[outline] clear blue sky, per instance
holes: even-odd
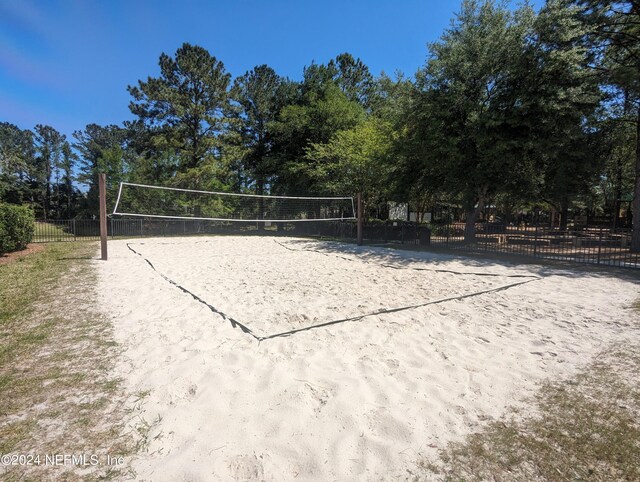
[[[132,117],[128,109],[130,97],[125,87],[147,77],[159,75],[158,58],[161,52],[173,54],[184,41],[205,47],[222,62],[234,78],[258,64],[268,64],[280,74],[295,79],[300,79],[303,67],[313,61],[323,63],[343,52],[348,52],[364,61],[377,76],[382,70],[390,74],[397,70],[411,76],[426,60],[426,44],[437,39],[460,6],[458,0],[186,0],[182,1],[144,0],[68,0],[62,1],[0,0],[0,121],[12,122],[22,128],[33,128],[36,123],[49,124],[68,135],[89,123],[118,124]]]

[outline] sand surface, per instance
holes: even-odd
[[[288,238],[252,237],[201,237],[111,241],[109,262],[97,262],[102,306],[113,321],[117,338],[125,349],[117,368],[133,398],[142,398],[130,424],[150,423],[147,450],[132,462],[139,480],[382,480],[407,478],[421,457],[435,457],[438,448],[481,427],[485,421],[520,403],[542,380],[570,375],[599,351],[620,340],[637,336],[636,317],[630,307],[638,295],[638,284],[606,274],[527,266],[427,253],[415,253]]]

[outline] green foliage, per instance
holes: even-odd
[[[577,8],[578,13],[577,17],[587,30],[581,39],[592,53],[593,61],[601,78],[601,82],[614,90],[613,100],[622,106],[617,110],[623,112],[620,121],[625,122],[631,114],[635,112],[635,154],[634,164],[635,176],[633,190],[633,212],[634,218],[631,248],[632,252],[640,252],[640,190],[640,7],[636,0],[574,0],[566,3]],[[619,205],[619,198],[615,201]]]
[[[61,199],[60,192],[61,173],[63,165],[63,153],[67,144],[66,137],[51,126],[38,124],[35,128],[34,142],[35,152],[32,173],[38,187],[34,197],[34,205],[37,209],[39,215],[45,218],[52,217],[60,217],[64,200]],[[66,161],[71,162],[71,158]]]
[[[256,67],[235,80],[231,92],[231,96],[238,106],[236,120],[231,126],[231,131],[235,136],[236,144],[239,148],[241,161],[240,166],[243,183],[248,187],[255,183],[255,193],[263,194],[265,186],[277,171],[273,156],[274,144],[274,136],[271,127],[291,96],[292,84],[276,74],[274,70],[264,64]]]
[[[374,79],[368,68],[361,59],[355,58],[350,54],[345,52],[330,61],[327,66],[328,71],[332,74],[332,78],[337,84],[349,100],[357,102],[364,107],[369,108],[375,97]]]
[[[606,151],[603,156],[605,161],[599,181],[595,188],[597,199],[597,205],[610,212],[617,218],[619,214],[621,199],[630,197],[633,192],[635,176],[635,140],[636,134],[634,120],[630,114],[614,112],[615,117],[603,121],[603,131],[604,137],[603,144]]]
[[[47,217],[47,216],[60,217],[66,215],[72,211],[77,192],[72,183],[73,172],[76,158],[64,136],[51,126],[37,125],[34,132],[22,130],[9,123],[0,123],[0,201],[16,204],[28,203],[35,209],[38,216]]]
[[[551,0],[544,6],[535,22],[535,39],[529,49],[535,64],[538,83],[527,90],[531,110],[538,118],[547,121],[531,127],[536,142],[532,149],[538,161],[539,170],[542,174],[536,194],[556,206],[557,210],[567,209],[570,200],[580,193],[588,192],[590,186],[596,182],[603,159],[597,156],[600,143],[600,130],[596,115],[602,96],[597,80],[590,67],[591,53],[585,46],[573,40],[583,37],[585,26],[576,20],[575,9],[564,7],[559,1]]]
[[[537,14],[526,4],[514,10],[506,1],[465,0],[451,25],[437,42],[430,44],[428,59],[413,80],[397,72],[393,78],[383,73],[375,79],[362,60],[344,52],[325,64],[312,63],[304,69],[300,83],[281,77],[268,65],[259,65],[232,81],[223,64],[204,48],[185,43],[172,55],[160,54],[160,73],[127,88],[132,97],[129,107],[137,119],[122,126],[90,124],[74,134],[73,149],[53,127],[38,125],[34,133],[0,122],[0,201],[31,205],[39,216],[97,215],[97,174],[106,171],[109,182],[108,202],[111,207],[120,181],[219,191],[303,195],[363,193],[369,205],[409,201],[412,212],[425,213],[440,199],[463,206],[472,222],[487,202],[497,206],[507,217],[517,209],[543,203],[565,214],[572,205],[612,213],[620,210],[620,197],[640,189],[638,132],[640,92],[639,14],[636,1],[576,0],[548,0]],[[73,185],[75,180],[90,187],[84,196]],[[640,211],[639,193],[635,209]]]
[[[605,0],[566,0],[561,3],[562,7],[573,9],[576,13],[576,19],[580,21],[585,30],[580,39],[590,51],[594,62],[598,64],[598,70],[603,76],[603,80],[628,93],[635,102],[640,101],[640,7],[636,0],[623,0],[619,1]]]
[[[150,77],[145,81],[139,81],[137,86],[129,86],[128,90],[134,99],[129,106],[132,113],[142,121],[151,134],[148,140],[151,148],[177,153],[180,161],[177,169],[183,172],[214,159],[217,142],[217,134],[223,129],[228,108],[228,88],[231,74],[226,73],[223,63],[219,61],[204,48],[185,43],[176,52],[174,58],[164,53],[160,57],[160,77]]]
[[[372,117],[350,129],[336,132],[327,143],[312,143],[307,150],[306,158],[315,162],[313,174],[328,192],[335,194],[351,194],[362,193],[363,197],[367,202],[372,203],[383,199],[387,191],[392,152],[395,138],[395,134],[390,123],[376,118]]]
[[[350,100],[368,109],[371,105],[375,98],[375,81],[368,68],[360,58],[354,58],[350,53],[342,53],[325,65],[313,63],[304,69],[303,75],[304,79],[301,86],[304,95],[314,92],[321,92],[327,85],[331,84],[338,87],[343,94]]]
[[[32,239],[34,232],[35,220],[33,211],[29,207],[23,206],[12,205],[4,203],[0,203],[0,255],[10,252],[24,249]]]
[[[576,11],[554,0],[550,0],[537,16],[526,4],[514,12],[501,3],[464,1],[455,21],[439,42],[430,45],[430,58],[418,75],[405,125],[407,139],[403,151],[400,184],[405,193],[414,192],[418,199],[429,195],[461,200],[467,212],[467,218],[473,220],[486,203],[497,198],[525,201],[543,199],[565,212],[572,200],[585,193],[597,182],[603,160],[602,137],[598,116],[603,97],[591,65],[593,58],[589,49],[574,39],[581,39],[585,32],[584,26],[576,18]],[[421,184],[429,186],[426,192],[416,187]]]
[[[390,122],[397,128],[402,125],[406,114],[410,109],[411,96],[415,85],[401,73],[397,72],[395,78],[391,78],[383,72],[376,80],[374,85],[375,93],[371,105],[371,111],[375,116]]]
[[[298,103],[288,105],[282,110],[278,120],[271,125],[276,138],[275,154],[280,164],[275,190],[292,194],[318,194],[323,191],[314,174],[314,164],[306,155],[307,148],[314,144],[328,143],[335,133],[352,128],[365,120],[366,114],[362,106],[348,98],[335,83],[330,82],[319,88],[310,89],[304,82],[300,89],[305,92]]]
[[[76,141],[73,146],[79,154],[80,161],[79,165],[80,169],[78,180],[89,186],[82,214],[88,216],[98,216],[98,173],[106,173],[108,182],[108,191],[107,195],[108,209],[112,208],[115,201],[116,190],[119,182],[125,180],[125,176],[132,153],[127,145],[129,131],[114,125],[101,126],[96,124],[88,124],[83,131],[74,131],[73,136]]]
[[[431,189],[451,198],[461,195],[467,210],[473,213],[476,205],[481,208],[484,202],[499,191],[522,185],[533,170],[521,148],[527,135],[526,128],[520,125],[522,102],[518,102],[515,91],[521,72],[518,64],[525,40],[530,33],[534,14],[527,6],[513,13],[503,5],[486,2],[465,1],[452,27],[444,33],[440,41],[430,45],[430,58],[426,66],[418,73],[417,86],[408,121],[408,139],[412,146],[408,154],[409,168],[417,178],[429,182]]]
[[[29,178],[35,155],[33,143],[33,134],[27,130],[22,130],[10,123],[2,122],[0,126],[0,201],[16,203],[23,203],[33,196],[28,182],[22,181]]]

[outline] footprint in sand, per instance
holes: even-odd
[[[240,455],[233,457],[229,463],[229,468],[235,480],[246,481],[260,481],[264,480],[264,469],[262,463],[255,454],[251,455]]]
[[[384,362],[388,368],[390,373],[390,374],[394,374],[396,372],[400,365],[399,361],[395,359],[386,359]]]
[[[315,405],[314,410],[315,413],[319,413],[324,407],[327,403],[329,399],[333,396],[332,390],[327,388],[318,386],[314,386],[309,383],[305,383],[306,391],[308,395],[313,401]]]
[[[171,386],[169,392],[169,405],[176,405],[182,401],[190,402],[196,397],[198,386],[186,379],[182,378],[177,378]]]

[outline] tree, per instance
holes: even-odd
[[[355,58],[350,54],[345,52],[337,56],[326,64],[319,64],[313,63],[304,69],[303,76],[304,80],[301,85],[301,92],[306,96],[313,92],[318,93],[322,92],[327,85],[331,83],[338,87],[349,100],[357,103],[368,110],[375,99],[375,81],[368,68],[361,59]]]
[[[397,202],[405,202],[409,204],[410,210],[418,212],[420,221],[429,204],[433,204],[434,196],[434,190],[429,188],[429,180],[424,177],[425,172],[421,164],[414,162],[421,157],[412,150],[419,146],[412,142],[408,138],[412,100],[415,96],[415,85],[400,72],[396,72],[394,79],[383,73],[376,79],[374,100],[371,110],[373,115],[389,123],[392,127],[394,142],[392,153],[393,161],[388,165],[389,171],[387,177],[389,198]]]
[[[128,90],[133,98],[129,106],[132,113],[138,117],[152,134],[149,140],[153,148],[176,153],[179,159],[178,172],[184,172],[196,168],[207,162],[215,162],[219,147],[217,137],[223,129],[228,108],[228,91],[230,76],[225,70],[223,63],[219,61],[204,48],[185,43],[176,51],[174,59],[163,52],[160,57],[160,77],[139,81],[137,86],[129,86]]]
[[[338,195],[361,193],[365,202],[370,206],[386,200],[388,188],[395,134],[389,122],[372,117],[350,129],[336,132],[326,144],[310,144],[305,157],[316,162],[314,174],[327,192]]]
[[[17,204],[32,200],[32,193],[30,192],[29,177],[30,166],[32,166],[35,154],[33,143],[33,135],[31,131],[19,129],[17,126],[3,121],[0,125],[0,200]]]
[[[414,84],[400,72],[396,72],[394,79],[382,72],[380,76],[375,80],[374,87],[375,92],[372,96],[371,112],[377,117],[388,121],[392,123],[396,129],[402,128],[405,123],[405,118],[410,106],[414,88]]]
[[[634,189],[635,139],[636,134],[634,114],[627,103],[626,109],[623,104],[621,111],[615,104],[607,113],[608,117],[603,120],[605,140],[603,144],[605,161],[603,171],[599,181],[598,189],[605,211],[611,213],[611,226],[614,230],[619,227],[622,198],[629,199]]]
[[[411,111],[408,136],[412,146],[412,167],[419,171],[415,176],[424,178],[441,192],[453,198],[460,197],[467,214],[465,240],[470,243],[475,237],[475,223],[486,201],[498,192],[517,186],[531,169],[527,156],[522,156],[519,147],[527,132],[518,120],[520,105],[512,89],[518,84],[512,80],[520,73],[517,62],[523,51],[524,40],[530,32],[534,14],[527,6],[513,13],[501,3],[468,1],[463,2],[461,9],[450,29],[445,32],[440,41],[429,45],[430,58],[417,77],[417,89]]]
[[[274,70],[266,65],[256,67],[242,76],[235,79],[231,92],[231,96],[238,106],[237,120],[232,128],[237,134],[242,151],[242,169],[246,176],[246,184],[253,184],[256,194],[264,194],[266,185],[274,174],[276,170],[273,157],[274,135],[271,128],[289,99],[290,82],[276,74]]]
[[[633,200],[633,227],[631,245],[631,252],[640,252],[640,2],[636,0],[566,0],[569,5],[576,6],[579,10],[578,18],[583,22],[587,29],[587,33],[577,40],[585,42],[594,53],[593,68],[600,73],[602,84],[616,88],[619,94],[615,99],[624,104],[621,122],[625,122],[634,112],[635,136],[631,140],[635,154],[635,176]]]
[[[357,102],[365,108],[370,108],[375,96],[375,81],[368,68],[360,58],[355,58],[350,54],[345,52],[330,61],[327,67],[334,80],[349,100]]]
[[[59,207],[59,198],[52,207],[52,176],[57,172],[60,165],[62,153],[62,148],[65,141],[65,136],[61,134],[53,127],[39,124],[35,128],[35,147],[36,151],[35,166],[35,176],[38,182],[42,187],[40,198],[40,204],[44,218],[47,219],[53,207],[56,214]]]
[[[566,229],[570,204],[575,197],[585,193],[596,183],[602,167],[603,157],[599,154],[602,142],[601,123],[598,117],[598,108],[603,98],[597,80],[589,66],[592,61],[592,52],[584,45],[574,40],[584,35],[585,28],[575,17],[576,11],[557,0],[549,0],[535,20],[534,34],[527,48],[530,58],[529,69],[534,75],[530,76],[521,98],[526,102],[528,115],[535,122],[530,127],[531,136],[536,142],[530,147],[537,160],[538,170],[541,174],[535,194],[546,201],[561,214],[560,229]]]
[[[62,178],[58,188],[61,194],[60,205],[60,216],[66,218],[71,218],[76,214],[77,206],[78,193],[73,184],[74,176],[73,171],[78,159],[77,155],[73,152],[69,141],[64,141],[62,148],[62,158],[60,168],[62,171]]]
[[[83,131],[74,131],[73,136],[76,141],[72,146],[77,150],[79,157],[79,168],[78,181],[88,186],[85,210],[86,214],[93,215],[98,214],[98,173],[106,173],[108,182],[108,202],[110,206],[115,202],[115,190],[120,181],[124,181],[127,170],[126,156],[128,131],[115,125],[102,126],[95,124],[88,124]]]
[[[314,143],[318,144],[327,143],[336,132],[352,128],[365,119],[365,110],[356,102],[349,100],[336,84],[330,81],[322,86],[315,86],[312,90],[304,81],[300,87],[301,95],[297,102],[283,108],[276,122],[272,123],[275,144],[274,153],[278,164],[277,175],[274,185],[276,192],[298,195],[322,194],[322,188],[312,174],[315,168],[314,161],[306,157],[306,149]]]

